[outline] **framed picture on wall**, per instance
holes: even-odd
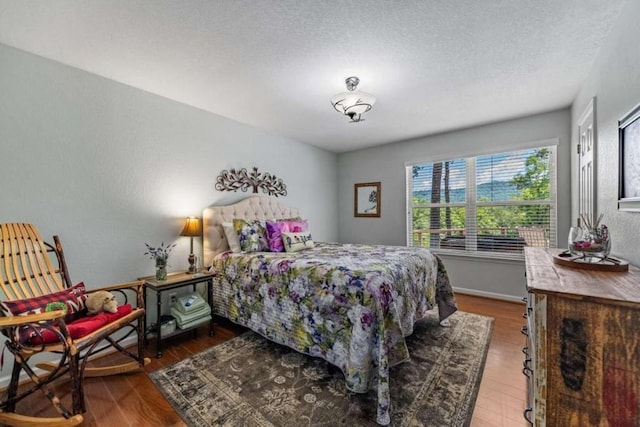
[[[619,195],[618,208],[622,211],[629,211],[640,212],[640,104],[639,104],[618,121],[619,137]]]
[[[371,182],[369,183],[359,183],[355,184],[354,193],[354,217],[381,217],[381,187],[380,182]]]

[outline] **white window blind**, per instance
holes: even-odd
[[[486,253],[491,256],[506,257],[521,257],[525,246],[556,247],[556,149],[554,145],[520,150],[424,163],[407,166],[408,222],[408,244],[437,250],[470,253]]]

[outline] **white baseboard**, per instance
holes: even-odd
[[[518,296],[502,294],[465,288],[453,287],[454,292],[457,293],[483,297],[514,302],[523,303],[522,296]]]

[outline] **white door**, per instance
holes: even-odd
[[[590,102],[578,120],[578,150],[579,174],[578,178],[579,186],[578,206],[579,220],[583,215],[592,221],[596,218],[595,157],[596,132],[595,125],[595,96]]]

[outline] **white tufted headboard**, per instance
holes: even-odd
[[[231,222],[235,219],[254,220],[267,220],[291,218],[301,216],[298,209],[285,206],[275,199],[264,196],[253,196],[231,205],[223,206],[210,206],[203,210],[203,266],[209,266],[216,255],[224,251],[229,250],[229,246],[221,225],[224,222]]]

